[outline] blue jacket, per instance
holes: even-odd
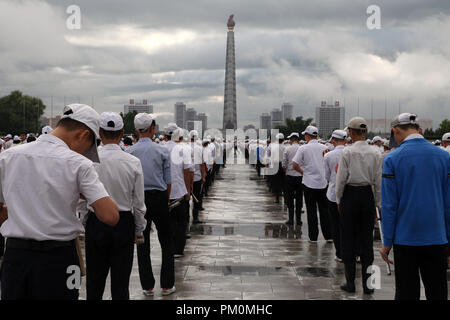
[[[417,138],[405,141],[396,149],[385,157],[382,172],[382,220],[383,242],[386,247],[393,244],[415,246],[440,245],[449,243],[450,235],[450,154],[421,138]]]

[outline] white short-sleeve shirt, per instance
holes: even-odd
[[[0,202],[5,204],[8,208],[8,218],[0,228],[0,233],[6,237],[29,239],[41,241],[46,240],[68,241],[75,239],[84,228],[76,215],[76,209],[81,194],[85,197],[89,205],[109,195],[100,181],[92,162],[83,156],[69,149],[65,142],[53,135],[41,135],[35,142],[12,148],[0,154]]]
[[[317,140],[314,139],[309,141],[306,145],[299,147],[296,154],[293,159],[293,162],[297,163],[303,170],[303,178],[302,182],[306,187],[314,189],[323,189],[327,187],[327,182],[325,178],[324,159],[323,152],[328,148],[324,145],[320,144]]]

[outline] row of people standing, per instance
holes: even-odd
[[[449,213],[450,209],[448,156],[428,142],[419,134],[420,128],[414,114],[400,114],[392,124],[396,144],[405,146],[391,153],[388,143],[376,138],[372,146],[366,141],[367,125],[365,119],[357,117],[350,120],[346,130],[334,130],[330,141],[332,148],[318,142],[318,128],[309,125],[303,133],[307,144],[300,146],[298,133],[292,133],[288,138],[291,144],[284,147],[282,165],[285,170],[285,176],[282,187],[288,209],[288,225],[294,224],[294,212],[297,226],[301,226],[302,192],[306,203],[309,241],[313,243],[317,242],[319,218],[323,237],[329,242],[334,242],[337,261],[344,261],[346,282],[341,287],[344,291],[355,292],[356,256],[361,259],[363,293],[370,294],[375,291],[366,283],[370,275],[367,270],[373,263],[373,232],[378,210],[384,212],[383,229],[387,229],[383,240],[386,246],[381,251],[382,258],[390,262],[387,256],[393,243],[396,254],[396,299],[418,298],[420,290],[418,272],[422,273],[426,283],[426,294],[429,299],[446,299],[447,293],[445,276],[447,243],[450,236]],[[402,158],[397,169],[406,173],[402,166],[409,167],[412,173],[417,171],[417,166],[425,166],[429,176],[421,174],[405,185],[411,177],[395,178],[396,187],[389,186],[394,176],[387,172],[392,158]],[[402,196],[407,205],[402,208],[398,207],[398,188],[403,189]],[[410,140],[416,142],[418,148],[408,153],[419,153],[407,159]],[[283,148],[282,136],[276,136],[275,148]],[[417,198],[425,205],[421,210],[413,210]],[[270,159],[275,146],[272,142],[265,150]],[[425,222],[429,209],[433,208],[433,220]],[[406,265],[416,258],[413,270],[406,270]],[[273,170],[269,179],[272,183],[280,181],[273,176],[277,173]],[[428,253],[434,263],[427,263],[425,257]],[[450,140],[450,134],[444,134],[442,141]],[[424,189],[422,194],[413,192],[410,188],[416,191]],[[407,281],[408,277],[415,279],[412,283]],[[382,202],[382,176],[384,189]],[[434,198],[430,193],[437,194]]]

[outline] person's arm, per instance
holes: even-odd
[[[392,247],[394,236],[396,223],[396,219],[399,202],[399,197],[396,180],[396,174],[394,165],[391,157],[386,157],[383,167],[382,178],[381,193],[382,201],[381,205],[381,209],[382,214],[381,219],[383,234],[383,245],[388,247]]]
[[[110,226],[114,226],[118,223],[120,218],[117,205],[109,196],[97,200],[91,204],[98,219],[102,222]]]
[[[170,156],[168,151],[165,147],[162,156],[162,161],[163,179],[167,186],[168,197],[168,201],[170,201],[171,185],[171,165]]]
[[[448,244],[448,248],[447,253],[449,257],[450,253],[450,154],[449,154],[447,162],[447,178],[446,185],[444,188],[444,199],[445,217],[447,236]]]
[[[381,208],[381,187],[382,173],[383,159],[381,153],[377,153],[376,159],[377,159],[374,170],[375,170],[374,177],[375,181],[373,183],[374,191],[374,195],[375,205],[379,208]]]
[[[187,193],[185,198],[187,201],[190,197],[191,188],[190,190],[191,184],[191,173],[189,168],[187,168],[183,170],[185,186],[186,186]]]
[[[2,203],[0,203],[0,227],[8,218],[8,214],[7,207]]]
[[[135,235],[137,238],[142,236],[145,229],[147,223],[145,219],[146,210],[144,190],[144,178],[142,166],[140,161],[138,161],[135,177],[135,181],[132,194],[133,194],[133,212],[135,224]]]
[[[331,174],[330,163],[330,156],[325,155],[324,160],[325,176],[326,179],[329,183],[330,181]]]
[[[303,175],[304,171],[301,169],[300,164],[301,162],[302,164],[302,154],[303,150],[300,146],[297,151],[292,161],[293,169]]]
[[[338,165],[338,169],[336,175],[336,200],[340,209],[340,203],[341,199],[343,196],[345,186],[347,182],[348,176],[349,175],[348,166],[349,162],[348,161],[349,153],[344,150]]]

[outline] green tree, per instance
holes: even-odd
[[[282,126],[277,126],[276,129],[278,129],[281,134],[282,132],[284,136],[287,137],[290,133],[295,132],[301,134],[312,121],[313,119],[311,118],[305,119],[301,116],[294,119],[286,119],[286,125]]]
[[[450,120],[448,119],[444,119],[441,123],[438,129],[435,131],[435,135],[440,139],[445,133],[450,132]]]
[[[23,93],[17,90],[12,92],[8,95],[0,98],[0,131],[3,133],[17,134],[23,131],[29,133],[33,132],[36,133],[40,132],[42,125],[40,119],[43,114],[46,107],[40,98],[30,96],[21,94]]]
[[[122,116],[124,124],[124,130],[125,134],[131,134],[135,133],[134,120],[135,115],[136,117],[137,111],[132,111],[134,112],[129,112],[125,115],[124,116],[122,112],[119,114]]]

